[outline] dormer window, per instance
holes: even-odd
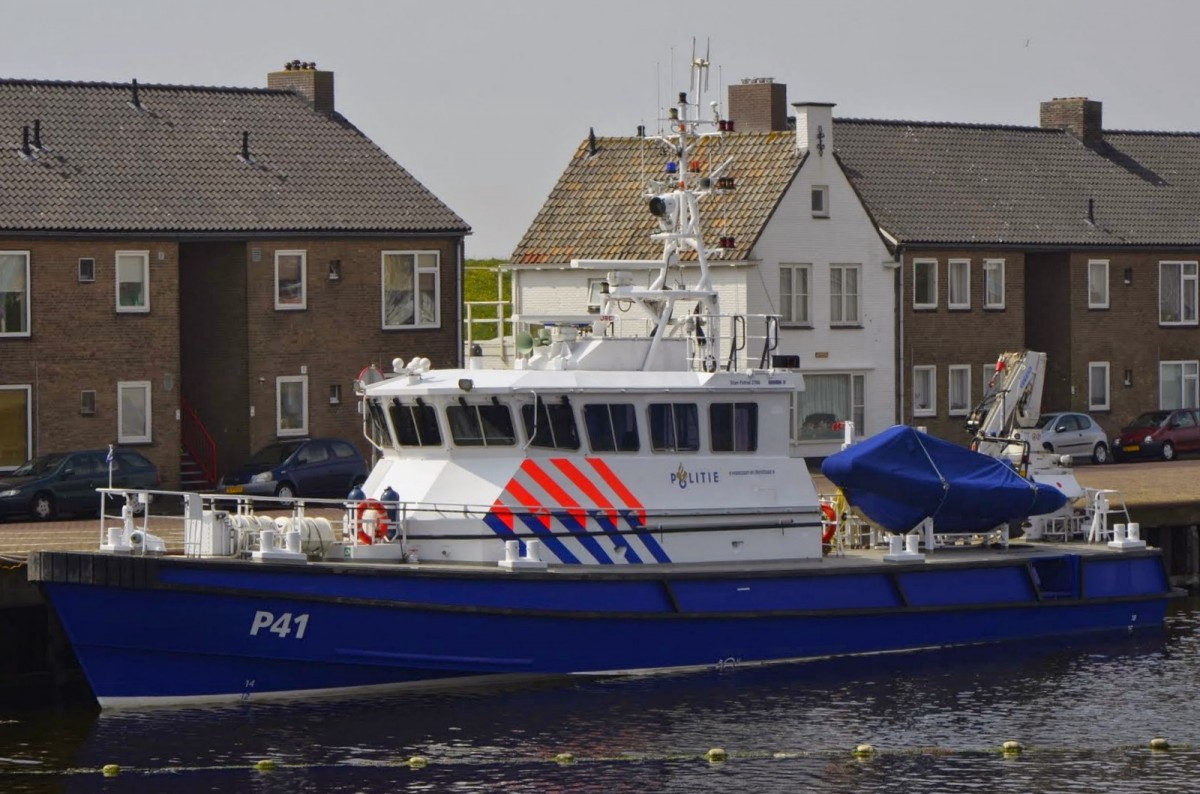
[[[822,185],[814,185],[811,189],[811,209],[812,217],[817,218],[827,218],[830,216],[829,205],[828,186]]]

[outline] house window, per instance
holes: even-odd
[[[149,313],[149,251],[117,251],[115,255],[116,267],[116,312]]]
[[[95,281],[95,258],[80,258],[78,261],[78,281],[82,283],[89,283]]]
[[[1005,261],[998,259],[984,260],[984,309],[1005,309]]]
[[[686,403],[652,403],[649,407],[650,430],[653,450],[657,452],[669,452],[698,451],[700,447],[698,409],[697,405]]]
[[[1109,262],[1105,260],[1091,260],[1088,264],[1088,309],[1109,309]]]
[[[306,310],[306,252],[302,250],[291,250],[289,251],[276,251],[275,256],[275,310]]]
[[[709,406],[710,420],[709,436],[712,452],[751,452],[757,450],[758,425],[757,403],[715,403]]]
[[[951,259],[948,263],[948,308],[953,309],[970,309],[970,261],[963,259]]]
[[[80,414],[84,416],[94,416],[96,413],[96,390],[82,390],[80,393]]]
[[[329,403],[332,405],[340,405],[342,398],[342,389],[341,384],[329,384]]]
[[[1200,407],[1200,395],[1198,391],[1200,364],[1196,361],[1168,361],[1160,363],[1160,409],[1193,408]]]
[[[118,382],[118,443],[148,443],[152,441],[151,422],[151,383],[147,381]]]
[[[835,326],[860,326],[860,265],[830,265],[830,290],[831,302],[830,325]]]
[[[605,279],[588,279],[588,290],[587,311],[590,313],[598,313],[602,310]]]
[[[31,385],[6,385],[0,387],[0,471],[11,471],[31,458],[32,442],[32,414]]]
[[[913,371],[913,416],[936,416],[936,366],[914,366]]]
[[[1109,377],[1110,373],[1109,362],[1090,362],[1088,366],[1089,397],[1088,402],[1089,410],[1108,410],[1110,406]]]
[[[915,259],[913,263],[913,308],[918,309],[937,308],[937,259]]]
[[[805,374],[805,390],[794,395],[793,406],[792,439],[799,442],[809,441],[842,440],[844,432],[842,423],[848,419],[853,421],[856,434],[861,435],[865,430],[865,378],[862,374],[848,373]]]
[[[970,384],[972,367],[968,365],[954,365],[948,367],[948,414],[952,416],[969,414],[971,408],[971,391]]]
[[[807,264],[780,264],[780,301],[781,323],[785,325],[804,326],[811,326],[810,303],[810,286],[811,266]]]
[[[281,376],[276,378],[276,431],[278,436],[289,436],[306,435],[308,431],[307,419],[308,415],[308,375],[299,376]]]
[[[813,217],[822,218],[826,218],[830,216],[829,203],[828,186],[820,185],[813,185],[811,191],[811,212]]]
[[[386,329],[397,329],[427,327],[437,327],[439,323],[439,252],[423,252],[385,251],[382,255],[381,273],[382,295],[382,327]]]
[[[0,336],[30,336],[30,329],[29,252],[0,251]]]
[[[1160,262],[1159,285],[1159,301],[1160,325],[1197,325],[1197,262]]]
[[[640,446],[635,408],[633,404],[589,404],[584,406],[583,415],[590,446],[593,452],[637,452]]]

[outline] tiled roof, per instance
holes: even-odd
[[[647,179],[662,177],[667,158],[657,144],[637,138],[596,138],[596,154],[590,154],[590,141],[583,141],[509,260],[516,265],[561,264],[577,258],[616,259],[658,259],[662,253],[662,243],[649,239],[658,228],[656,220],[650,213],[644,195]],[[727,173],[735,179],[736,188],[728,193],[707,195],[702,204],[705,239],[714,246],[720,236],[734,236],[736,245],[724,258],[745,259],[795,175],[801,160],[792,131],[767,133],[740,133],[702,140],[697,156],[706,171],[710,160],[715,165],[732,156],[734,165]]]
[[[1104,246],[1200,246],[1200,133],[1106,132],[1101,143],[1092,149],[1065,132],[1040,128],[840,119],[835,121],[835,148],[850,178],[880,227],[903,243]]]
[[[131,84],[0,80],[0,234],[7,230],[178,233],[266,232],[465,233],[470,227],[434,195],[340,115],[317,113],[299,96],[281,90],[138,85],[140,108],[132,106]],[[23,127],[33,128],[37,120],[44,149],[28,157],[22,153]],[[249,163],[241,159],[243,132],[248,132]]]

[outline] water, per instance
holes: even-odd
[[[1200,598],[1175,603],[1164,631],[1064,641],[1035,650],[1004,646],[668,677],[550,682],[502,690],[396,696],[382,698],[97,715],[89,710],[0,713],[0,792],[404,792],[797,792],[1153,792],[1194,790],[1200,762]],[[1024,753],[1006,756],[998,750],[1005,739],[1023,742]],[[875,746],[876,756],[857,760],[851,750],[864,741]],[[714,746],[726,749],[729,760],[712,764],[702,756]],[[1153,736],[1170,740],[1167,753],[1148,749]],[[122,767],[117,778],[104,778],[99,768],[114,763]],[[254,768],[262,758],[276,762],[272,772]],[[407,762],[419,754],[429,765],[416,769]],[[559,753],[573,753],[574,763],[555,762]]]

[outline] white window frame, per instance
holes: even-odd
[[[830,269],[830,327],[858,327],[862,325],[862,270],[860,264],[831,264]],[[852,292],[847,289],[848,273],[854,273],[854,288]],[[835,290],[834,277],[835,271],[840,277],[840,287]],[[852,313],[854,317],[848,317]]]
[[[938,260],[934,258],[915,258],[913,262],[913,309],[936,309],[938,305]],[[918,272],[925,267],[929,267],[928,294],[918,295]]]
[[[114,255],[114,280],[116,313],[150,313],[150,252],[146,250],[117,250]],[[142,280],[143,300],[142,305],[123,305],[121,294],[122,259],[134,260],[134,265],[140,260]]]
[[[968,415],[972,407],[971,397],[972,365],[949,365],[948,370],[948,415],[953,416]],[[960,396],[961,407],[956,407],[956,396]],[[956,391],[962,391],[962,395],[956,395]],[[956,376],[959,381],[956,385]]]
[[[822,378],[826,377],[847,378],[848,394],[847,392],[849,416],[854,425],[854,436],[859,439],[866,434],[865,411],[865,375],[860,372],[846,371],[844,372],[828,372],[810,373],[811,377]],[[815,393],[815,389],[793,394],[791,399],[790,416],[790,438],[793,443],[820,443],[827,444],[835,439],[827,437],[819,438],[806,438],[803,431],[804,413],[812,407],[801,405],[802,395]],[[845,428],[837,431],[837,441],[842,440]]]
[[[13,471],[33,456],[32,452],[33,436],[32,428],[33,424],[33,413],[32,386],[23,384],[13,384],[11,385],[0,385],[0,391],[23,391],[25,396],[25,449],[23,455],[19,455],[20,459],[11,466],[0,465],[0,471]]]
[[[0,327],[0,338],[8,338],[29,337],[31,333],[31,296],[32,298],[30,279],[30,251],[5,250],[0,252],[0,256],[10,256],[22,258],[24,262],[24,271],[22,275],[24,295],[23,305],[23,315],[21,322],[22,331],[7,331],[7,318]]]
[[[1110,308],[1109,295],[1109,260],[1088,260],[1088,309],[1106,309]]]
[[[1197,325],[1198,282],[1197,273],[1197,261],[1159,261],[1159,324],[1165,326],[1186,326]],[[1175,308],[1179,310],[1179,318],[1175,320],[1164,319],[1164,287],[1168,282],[1168,276],[1164,271],[1169,267],[1178,269],[1178,275],[1171,278],[1178,290],[1178,304]],[[1187,299],[1190,295],[1190,316],[1188,316]]]
[[[152,385],[150,381],[123,381],[117,383],[117,442],[123,444],[152,443]],[[125,429],[125,391],[142,393],[145,407],[144,432],[138,433],[131,432],[127,433]]]
[[[307,310],[307,250],[279,250],[274,252],[274,308],[278,311],[296,311]],[[281,300],[280,261],[286,257],[297,257],[299,261],[299,300],[295,302]]]
[[[790,263],[780,263],[780,325],[787,327],[812,327],[812,264]],[[785,272],[789,275],[790,289],[785,289],[784,276]],[[798,282],[803,280],[803,289],[798,289]]]
[[[826,218],[830,217],[829,195],[829,187],[826,185],[812,185],[810,195],[810,205],[812,217],[817,218]],[[818,202],[818,196],[820,207],[817,206]]]
[[[913,378],[912,385],[912,402],[913,408],[912,415],[924,417],[937,415],[936,366],[930,365],[921,365],[912,367]],[[918,407],[917,400],[918,381],[923,378],[927,380],[927,388],[929,396],[929,406],[922,408]]]
[[[985,259],[983,265],[983,278],[984,290],[983,305],[984,309],[1004,309],[1006,304],[1005,259]],[[994,288],[998,288],[999,299],[994,301],[993,296]]]
[[[1159,366],[1159,410],[1169,410],[1179,408],[1193,408],[1200,407],[1200,362],[1193,360],[1188,361],[1179,360],[1177,361],[1160,361]],[[1173,395],[1171,400],[1166,399],[1165,387],[1168,379],[1162,374],[1167,367],[1175,367],[1179,369],[1180,392]]]
[[[436,250],[390,250],[381,252],[380,286],[381,306],[381,327],[386,330],[401,330],[425,328],[437,328],[441,326],[440,307],[440,252]],[[412,321],[408,323],[388,323],[388,279],[387,270],[389,257],[412,256],[413,285],[412,283],[413,305]],[[420,281],[423,275],[433,275],[433,322],[421,322],[420,300],[421,296]],[[433,262],[424,261],[431,257]]]
[[[948,308],[952,310],[970,309],[971,305],[970,278],[970,259],[949,259],[948,264]],[[962,270],[963,294],[956,296],[956,286],[955,274],[956,270]]]
[[[276,397],[275,414],[276,432],[279,437],[294,436],[303,436],[308,434],[309,416],[309,399],[308,378],[306,374],[296,376],[280,376],[276,378]],[[283,427],[284,409],[284,391],[285,387],[293,384],[299,384],[301,391],[301,410],[300,425],[296,427]]]
[[[1111,406],[1111,381],[1110,362],[1088,362],[1088,410],[1109,410]],[[1102,372],[1103,386],[1103,394],[1097,394],[1095,378],[1099,377]]]

